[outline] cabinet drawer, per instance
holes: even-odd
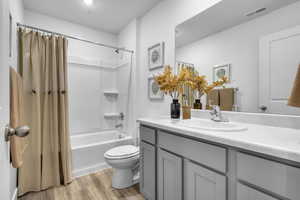
[[[300,169],[295,167],[290,166],[276,162],[257,157],[242,153],[237,153],[237,175],[239,180],[242,180],[274,193],[293,200],[298,200],[300,196],[300,192],[299,188],[300,182]]]
[[[226,149],[221,147],[216,146],[200,142],[182,137],[167,133],[162,131],[158,131],[158,145],[163,148],[170,151],[187,158],[195,161],[202,164],[215,169],[221,172],[226,172]]]
[[[268,195],[253,189],[249,187],[243,185],[239,183],[237,187],[237,200],[278,200]]]
[[[143,126],[141,126],[140,129],[140,134],[141,140],[148,142],[152,144],[155,144],[156,142],[156,136],[155,129],[153,129]]]

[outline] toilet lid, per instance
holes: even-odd
[[[139,148],[135,146],[131,145],[123,145],[125,146],[121,146],[113,148],[107,151],[105,154],[106,157],[115,158],[119,158],[130,157],[138,154],[139,152]]]

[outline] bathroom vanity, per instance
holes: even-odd
[[[173,122],[167,119],[140,119],[140,134],[141,172],[140,189],[146,199],[153,200],[279,200],[300,200],[300,137],[299,130],[287,128],[282,128],[251,124],[244,124],[248,129],[230,131],[222,129],[211,131],[203,129],[187,127],[180,122]]]

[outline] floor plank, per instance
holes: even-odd
[[[132,187],[127,189],[117,190],[111,187],[111,183],[112,169],[106,169],[96,173],[81,177],[75,179],[72,183],[68,185],[49,189],[44,191],[38,192],[32,192],[25,195],[19,198],[19,200],[144,200],[143,196],[139,192],[138,184]]]

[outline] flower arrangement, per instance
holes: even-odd
[[[172,71],[171,67],[169,65],[164,68],[164,72],[158,76],[154,76],[155,81],[156,81],[160,88],[160,90],[166,94],[170,95],[173,99],[178,99],[179,95],[183,93],[183,86],[186,84],[192,86],[193,82],[192,81],[192,76],[190,72],[187,68],[182,68],[178,75],[173,74]]]
[[[159,86],[161,91],[162,91],[166,94],[168,94],[174,99],[178,99],[179,95],[183,94],[183,90],[184,86],[187,86],[191,88],[196,96],[196,98],[200,98],[202,95],[206,94],[216,87],[221,86],[228,82],[228,78],[224,77],[220,80],[216,81],[211,84],[208,84],[208,83],[205,76],[198,75],[198,73],[194,72],[193,72],[185,67],[183,67],[180,71],[178,75],[173,74],[172,71],[171,67],[169,65],[164,68],[164,72],[158,76],[154,76],[155,81],[156,81]]]
[[[205,76],[202,76],[198,75],[193,78],[193,83],[192,88],[196,97],[194,97],[200,99],[203,95],[208,93],[216,87],[218,87],[222,86],[227,83],[228,83],[228,78],[224,76],[220,80],[216,81],[211,84],[208,84],[208,83]]]

